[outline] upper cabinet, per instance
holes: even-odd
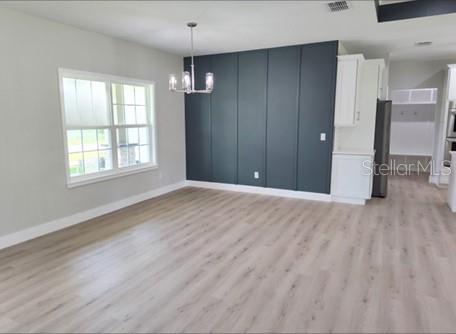
[[[448,100],[453,101],[451,100],[456,100],[456,64],[447,65],[449,66],[448,89]]]
[[[335,127],[349,127],[356,126],[360,119],[361,115],[361,110],[359,109],[358,96],[361,63],[365,60],[363,54],[356,54],[354,55],[346,55],[338,56],[337,77],[336,94],[335,118],[334,123]]]

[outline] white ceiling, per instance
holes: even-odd
[[[2,1],[0,5],[38,16],[78,27],[150,46],[180,55],[187,55],[189,51],[189,33],[186,23],[191,20],[200,23],[195,31],[195,46],[197,54],[206,54],[262,48],[331,40],[342,40],[350,52],[364,52],[368,57],[383,56],[390,54],[392,59],[456,59],[456,14],[451,14],[391,22],[377,23],[375,8],[373,1],[351,1],[351,10],[330,14],[325,1]],[[414,47],[415,41],[433,41],[430,47]]]

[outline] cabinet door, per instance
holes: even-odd
[[[268,73],[267,140],[267,164],[266,168],[267,180],[267,187],[289,189],[296,189],[297,146],[298,100],[299,68],[299,47],[284,47],[269,50]]]
[[[211,127],[210,104],[210,95],[206,94],[185,94],[185,115],[186,137],[186,157],[187,179],[201,181],[211,181]],[[199,69],[195,78],[195,86],[199,89],[205,85],[205,73],[211,71],[211,61],[210,57],[195,57],[195,66]],[[190,59],[185,57],[184,62],[184,69],[190,71]]]
[[[237,75],[237,54],[224,54],[212,56],[212,67],[215,79],[214,91],[211,95],[212,138],[212,182],[237,183]]]
[[[336,127],[350,126],[354,126],[359,118],[359,112],[356,110],[357,106],[356,100],[358,81],[358,60],[354,59],[339,59],[337,67],[337,77],[336,96],[335,119],[334,123]]]
[[[378,85],[377,94],[378,99],[383,100],[387,99],[386,98],[383,91],[384,70],[384,66],[383,66],[379,64],[378,67],[378,82],[377,87]]]
[[[333,127],[336,81],[337,53],[337,42],[320,43],[304,45],[301,49],[301,72],[299,118],[298,165],[298,190],[310,192],[330,193],[330,177],[333,142]]]
[[[373,160],[371,156],[357,155],[334,154],[333,159],[331,195],[339,197],[361,199],[369,199],[371,196],[371,187],[373,172]]]
[[[448,98],[450,100],[456,100],[456,67],[451,67],[449,70],[449,82],[448,86],[449,91]]]
[[[238,183],[244,185],[265,186],[265,169],[266,111],[267,55],[266,50],[257,51],[243,52],[239,54],[239,76],[238,125]],[[258,172],[258,178],[253,177],[255,172]]]

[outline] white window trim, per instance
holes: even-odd
[[[156,85],[155,81],[150,81],[91,72],[82,71],[65,68],[58,68],[60,101],[62,128],[64,144],[64,155],[66,179],[66,184],[68,188],[72,188],[94,183],[158,169],[159,167],[158,159],[157,120]],[[69,171],[67,129],[70,128],[66,123],[63,84],[63,77],[70,77],[76,79],[100,81],[107,82],[107,90],[109,102],[108,106],[110,109],[111,125],[105,127],[101,126],[96,128],[102,128],[117,129],[114,123],[113,106],[111,93],[112,91],[112,83],[138,85],[152,86],[151,94],[153,101],[149,101],[152,112],[147,113],[148,117],[149,128],[152,128],[150,139],[151,156],[153,156],[152,162],[139,164],[132,166],[120,168],[117,165],[117,159],[113,159],[115,154],[117,157],[117,139],[111,135],[111,139],[113,163],[113,169],[75,177],[71,177]],[[151,99],[149,93],[146,98]]]

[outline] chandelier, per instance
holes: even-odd
[[[198,93],[211,93],[213,89],[214,85],[214,74],[208,71],[205,76],[206,90],[195,90],[195,79],[194,60],[193,51],[194,53],[193,42],[193,30],[197,25],[197,23],[191,22],[186,25],[190,28],[191,36],[191,73],[185,70],[182,74],[182,88],[177,90],[177,77],[174,73],[169,75],[169,90],[173,92],[182,92],[187,94]]]

